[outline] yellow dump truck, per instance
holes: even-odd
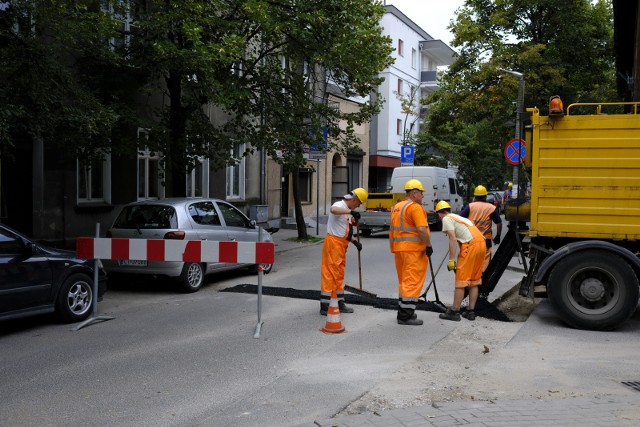
[[[639,300],[640,253],[640,103],[618,103],[614,104],[571,104],[564,114],[543,117],[538,109],[528,109],[532,119],[525,138],[527,145],[526,174],[531,180],[531,195],[521,194],[506,207],[505,217],[509,222],[509,232],[498,248],[483,278],[482,295],[492,291],[515,252],[519,252],[526,274],[521,283],[520,294],[532,296],[542,287],[564,322],[576,328],[599,330],[614,329],[629,319],[635,311]]]

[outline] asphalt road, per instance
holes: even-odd
[[[347,333],[328,336],[319,331],[327,319],[318,315],[319,301],[264,296],[261,337],[253,338],[257,321],[257,295],[219,291],[240,284],[257,284],[257,276],[239,272],[209,276],[209,283],[197,294],[177,294],[169,283],[158,281],[123,283],[109,290],[99,307],[99,314],[115,318],[74,331],[45,317],[0,324],[0,426],[42,425],[63,426],[276,426],[297,425],[331,417],[379,385],[396,379],[399,371],[424,356],[464,324],[439,320],[434,312],[420,312],[424,327],[397,326],[394,311],[358,305],[354,314],[340,315]],[[575,348],[586,339],[598,341],[599,355],[573,354],[573,372],[593,377],[588,386],[597,386],[599,377],[593,374],[595,360],[601,367],[612,354],[616,361],[637,359],[639,322],[637,314],[622,335],[567,330],[551,315],[530,329],[528,321],[520,339],[524,352],[548,342],[557,347],[566,342]],[[264,277],[263,286],[318,290],[321,244],[306,246],[295,246],[277,255],[273,272]],[[363,238],[363,287],[385,297],[396,297],[395,272],[385,237]],[[452,277],[443,266],[436,280],[441,299],[448,304],[452,300]],[[351,249],[348,260],[347,283],[358,284],[357,253]],[[440,233],[434,233],[435,260],[440,261],[446,249]],[[520,274],[508,271],[499,287],[507,289],[516,284]],[[618,364],[621,380],[634,379],[627,365]],[[489,329],[495,320],[482,319],[477,324]],[[621,346],[619,352],[607,353],[608,344]],[[510,348],[511,359],[517,356],[518,346]]]

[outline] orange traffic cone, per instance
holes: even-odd
[[[335,333],[342,333],[346,331],[342,324],[340,320],[340,312],[339,310],[336,292],[334,289],[332,293],[329,307],[327,313],[327,319],[325,327],[319,329],[326,334]]]

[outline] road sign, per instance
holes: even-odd
[[[405,146],[401,146],[401,164],[404,166],[409,166],[414,164],[415,147],[406,145]]]
[[[308,154],[308,158],[312,160],[320,160],[328,158],[326,154],[328,149],[328,128],[324,127],[322,129],[322,138],[320,142],[312,144],[309,148]]]
[[[519,165],[521,161],[526,158],[526,143],[523,139],[514,138],[509,140],[505,147],[504,152],[504,156],[507,162],[512,165]]]

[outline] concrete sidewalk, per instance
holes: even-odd
[[[640,414],[637,407],[640,402],[640,393],[638,396],[597,398],[585,398],[553,400],[511,400],[489,401],[466,401],[435,403],[425,406],[349,416],[342,416],[301,425],[297,427],[420,427],[432,426],[436,427],[461,426],[473,427],[488,426],[568,426],[596,427],[601,426],[637,426],[640,421]]]

